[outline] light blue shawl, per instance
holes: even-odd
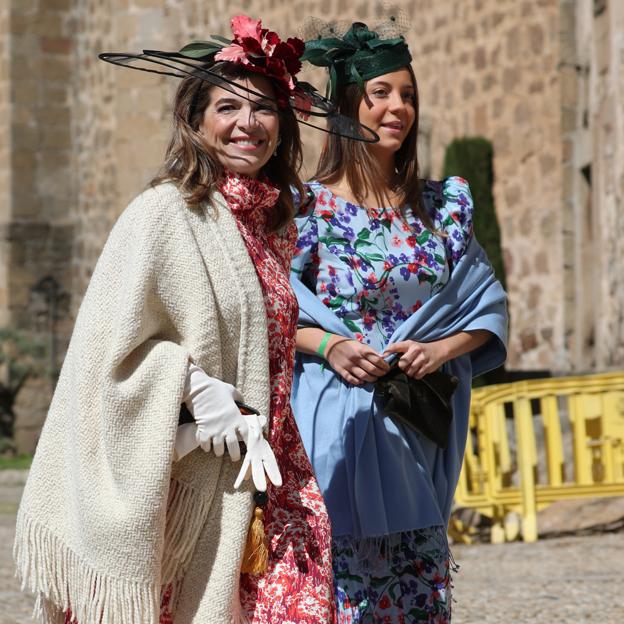
[[[500,366],[506,358],[507,318],[505,293],[495,276],[483,250],[473,236],[466,251],[454,268],[447,284],[396,330],[388,343],[409,339],[424,342],[437,340],[462,331],[484,329],[494,335],[485,345],[475,351],[448,362],[443,369],[459,377],[460,382],[453,399],[454,415],[447,448],[442,450],[425,437],[385,416],[376,399],[372,385],[352,386],[347,383],[317,356],[297,353],[292,398],[294,414],[328,508],[334,536],[379,537],[403,531],[434,526],[446,527],[462,462],[468,427],[471,381],[472,377]],[[300,305],[299,326],[319,326],[327,331],[351,338],[355,338],[341,320],[331,311],[293,274],[290,278]]]

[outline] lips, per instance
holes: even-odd
[[[383,123],[382,122],[381,127],[386,128],[386,129],[391,131],[400,132],[404,129],[404,125],[400,122],[389,122],[387,123]]]

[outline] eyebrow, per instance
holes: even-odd
[[[369,82],[369,86],[384,86],[392,88],[392,86],[390,83],[383,81],[372,81],[374,82]],[[409,83],[406,83],[400,86],[401,89],[405,89],[409,88],[410,89],[415,90],[415,88],[413,84]]]
[[[274,100],[269,97],[255,99],[243,97],[230,97],[226,96],[218,99],[214,102],[214,106],[222,104],[238,104],[244,101],[248,101],[254,104],[269,105],[274,104]]]

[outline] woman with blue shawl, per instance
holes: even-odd
[[[332,524],[334,583],[338,623],[391,622],[450,622],[451,609],[449,552],[446,531],[466,441],[472,377],[502,364],[506,356],[506,297],[472,231],[473,205],[467,181],[455,176],[439,182],[419,180],[416,147],[418,124],[418,95],[409,50],[402,36],[384,27],[376,32],[356,22],[341,36],[333,26],[306,43],[305,59],[330,71],[330,94],[340,113],[353,116],[380,136],[378,143],[360,143],[329,135],[297,221],[299,235],[291,279],[300,307],[295,373],[292,400],[295,416],[327,506]],[[375,382],[389,371],[391,360],[397,360],[399,369],[416,380],[439,369],[460,380],[452,398],[453,416],[445,449],[417,430],[390,417],[375,392]]]

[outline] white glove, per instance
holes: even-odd
[[[238,461],[240,457],[239,440],[245,441],[248,437],[248,424],[234,400],[242,401],[243,397],[235,387],[220,380],[209,376],[200,368],[191,363],[188,370],[183,400],[194,418],[196,425],[196,440],[203,450],[208,452],[213,448],[216,456],[222,456],[226,445],[232,461]]]
[[[238,489],[243,481],[251,476],[256,489],[264,492],[267,488],[265,473],[276,487],[282,486],[282,479],[275,456],[268,442],[263,436],[262,428],[266,418],[252,414],[243,416],[247,420],[249,434],[246,442],[247,450],[241,469],[234,484],[234,488]]]

